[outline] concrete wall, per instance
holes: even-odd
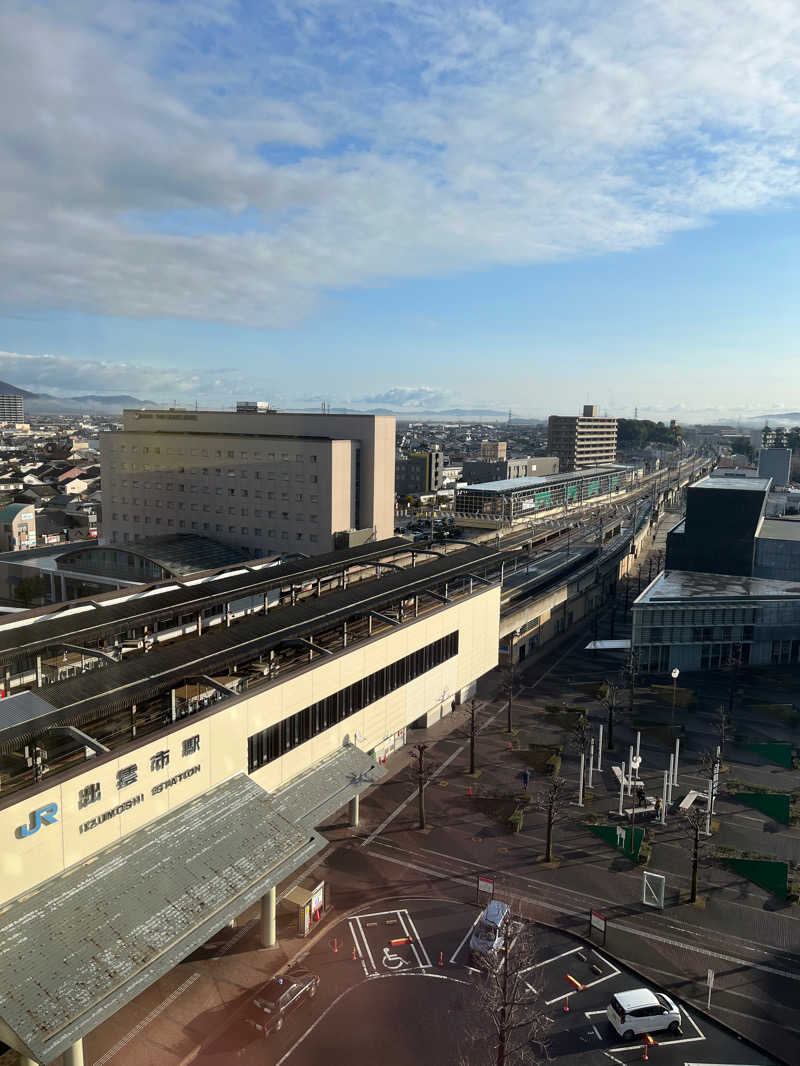
[[[459,633],[459,655],[253,773],[253,778],[266,789],[274,789],[359,733],[359,746],[368,751],[390,735],[424,715],[449,710],[451,698],[497,664],[497,644],[485,635],[498,630],[500,588],[489,588],[330,658],[320,659],[299,674],[254,693],[240,696],[183,722],[168,732],[85,761],[80,771],[26,791],[15,803],[12,796],[0,806],[0,903],[21,894],[42,881],[81,861],[237,772],[247,771],[247,737],[456,629]],[[24,838],[18,828],[29,824],[33,812],[51,803],[58,804],[57,821]],[[78,792],[94,782],[101,786],[101,799],[79,810]],[[138,782],[118,790],[116,772],[133,765],[137,766]],[[151,771],[151,757],[165,750],[171,753],[168,767]],[[81,830],[94,817],[129,805],[101,824]],[[199,751],[183,756],[182,741],[199,736]],[[187,775],[164,788],[164,783],[181,774]]]

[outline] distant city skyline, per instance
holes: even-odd
[[[13,105],[0,115],[5,164],[0,172],[0,379],[54,395],[125,393],[156,402],[228,407],[239,398],[264,398],[283,408],[385,408],[409,417],[426,410],[485,410],[541,418],[596,403],[601,413],[688,421],[750,418],[799,409],[800,120],[794,83],[800,60],[800,11],[771,1],[739,11],[717,0],[693,6],[629,0],[598,6],[438,3],[355,5],[339,0],[309,0],[300,7],[215,0],[189,6],[119,0],[103,5],[11,2],[0,16],[0,78]]]

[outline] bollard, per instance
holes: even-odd
[[[626,773],[625,763],[623,761],[621,769],[620,789],[619,800],[619,816],[621,817],[623,813],[623,805],[625,789]]]
[[[590,750],[588,770],[588,786],[591,790],[592,786],[593,773],[594,765],[594,747],[595,743],[594,738],[591,738],[590,743]]]

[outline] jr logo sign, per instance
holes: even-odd
[[[51,803],[32,812],[30,816],[30,825],[23,825],[18,827],[16,832],[19,837],[24,838],[28,837],[38,832],[42,825],[53,825],[57,820],[56,816],[58,809],[58,803]]]

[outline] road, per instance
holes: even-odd
[[[469,965],[467,941],[479,911],[477,906],[451,900],[411,897],[368,904],[337,925],[339,952],[333,953],[329,937],[316,944],[302,963],[322,976],[322,984],[315,1000],[304,1005],[269,1040],[254,1039],[246,1024],[237,1020],[197,1062],[202,1066],[221,1066],[232,1059],[247,1066],[317,1066],[326,1063],[354,1066],[418,1066],[429,1063],[446,1064],[492,1062],[490,1017],[475,1011],[475,993],[486,979]],[[598,947],[593,948],[563,933],[542,927],[536,930],[536,956],[523,976],[537,994],[537,1010],[552,1020],[546,1041],[550,1059],[566,1066],[590,1066],[611,1061],[626,1064],[641,1060],[643,1044],[624,1042],[609,1025],[604,1012],[613,993],[643,986],[641,979],[615,963]],[[728,1066],[773,1066],[774,1060],[750,1047],[695,1011],[682,1006],[682,1032],[653,1034],[659,1044],[649,1052],[660,1066],[713,1063]],[[564,977],[569,973],[584,989],[574,993]]]

